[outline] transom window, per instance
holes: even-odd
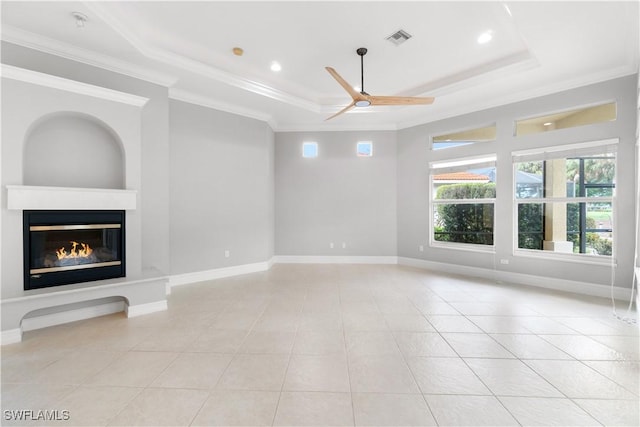
[[[484,127],[460,131],[434,136],[432,138],[432,149],[437,150],[467,145],[483,142],[495,141],[497,132],[495,123]]]
[[[615,121],[617,116],[617,106],[615,102],[599,105],[586,107],[529,118],[516,121],[515,132],[515,136],[520,136],[576,127],[592,124],[610,121]]]

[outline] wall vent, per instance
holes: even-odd
[[[410,35],[410,34],[403,30],[399,30],[387,37],[386,40],[391,41],[394,45],[399,46],[413,36]]]

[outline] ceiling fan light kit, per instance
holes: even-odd
[[[431,104],[435,101],[433,97],[414,97],[392,96],[373,96],[368,94],[364,89],[364,70],[363,59],[367,52],[367,48],[361,47],[355,51],[360,56],[361,62],[361,79],[360,92],[357,91],[331,67],[324,67],[332,76],[349,94],[352,98],[352,102],[337,113],[324,120],[329,120],[348,111],[354,107],[365,107],[379,105],[389,106],[400,105],[420,105]]]

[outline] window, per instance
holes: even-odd
[[[540,150],[514,153],[515,199],[517,219],[517,249],[545,253],[578,254],[609,257],[613,255],[615,203],[616,141],[606,141],[548,148]]]
[[[318,144],[315,142],[304,142],[303,145],[303,157],[306,158],[316,158],[318,155]]]
[[[483,142],[494,141],[496,138],[496,127],[494,123],[492,125],[484,127],[435,136],[432,139],[432,149],[437,150]]]
[[[460,247],[477,248],[492,248],[494,244],[494,208],[496,193],[495,181],[496,173],[495,156],[479,158],[464,159],[442,162],[435,162],[430,165],[431,191],[431,245],[452,245]]]
[[[356,150],[357,152],[357,156],[360,157],[371,157],[373,154],[372,142],[368,141],[362,141],[364,142],[359,142],[358,141]]]
[[[577,109],[520,120],[516,121],[516,126],[515,135],[518,136],[546,132],[554,130],[576,127],[591,124],[616,120],[616,102]]]

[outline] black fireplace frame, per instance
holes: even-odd
[[[76,283],[88,282],[126,276],[126,243],[125,210],[24,210],[23,215],[23,252],[24,290],[30,290]],[[120,265],[116,265],[95,267],[79,270],[49,272],[41,275],[32,275],[30,263],[30,227],[41,225],[72,225],[97,224],[120,224],[120,247],[121,261]]]

